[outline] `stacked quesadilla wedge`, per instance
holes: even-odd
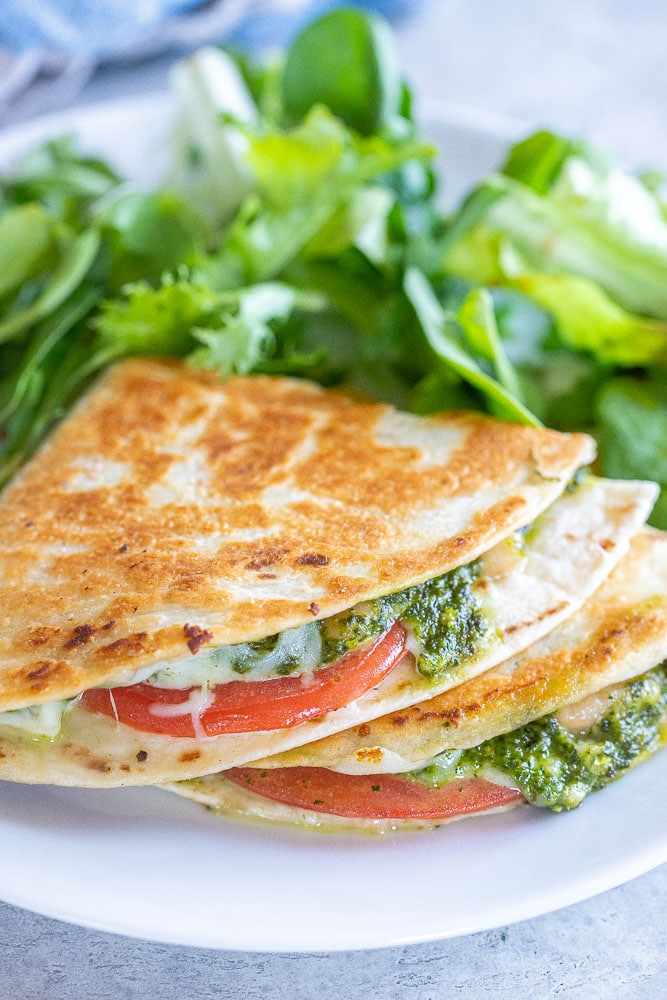
[[[646,529],[634,538],[631,549],[613,573],[580,610],[526,650],[485,673],[419,705],[246,767],[174,785],[173,790],[228,814],[339,831],[363,829],[381,833],[403,827],[431,826],[470,814],[507,808],[527,802],[559,811],[576,807],[591,791],[598,790],[658,749],[667,738],[667,535]]]
[[[652,484],[608,481],[574,474],[594,457],[591,439],[494,421],[477,413],[420,418],[287,378],[239,377],[225,383],[178,363],[138,360],[116,366],[93,388],[0,497],[0,525],[5,543],[0,559],[0,599],[5,617],[0,642],[0,779],[91,786],[176,782],[243,765],[406,710],[461,686],[539,640],[580,608],[626,553],[656,497]]]

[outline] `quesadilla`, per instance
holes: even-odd
[[[0,647],[0,777],[23,781],[89,785],[140,784],[195,776],[271,754],[423,700],[472,676],[534,640],[573,611],[610,571],[645,518],[656,493],[651,485],[588,480],[556,499],[593,452],[589,438],[501,423],[475,413],[420,418],[286,378],[238,377],[226,383],[177,363],[137,360],[117,365],[86,397],[0,498],[0,525],[7,543],[0,559],[0,592],[5,618]]]
[[[578,806],[589,793],[600,789],[657,750],[667,738],[667,535],[645,530],[634,539],[629,554],[583,608],[523,653],[435,698],[317,742],[244,767],[170,786],[171,790],[205,804],[226,815],[302,825],[314,829],[386,832],[403,827],[432,826],[473,813],[495,811],[528,802],[560,812]]]

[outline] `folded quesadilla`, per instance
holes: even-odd
[[[381,832],[402,827],[428,826],[473,813],[493,811],[528,802],[557,811],[576,808],[591,791],[600,789],[659,748],[667,737],[667,535],[647,530],[637,535],[627,556],[583,608],[523,653],[435,698],[311,744],[244,767],[170,786],[172,790],[229,815],[287,823],[325,830],[366,830]]]
[[[590,439],[496,422],[476,413],[420,418],[291,379],[254,377],[220,382],[178,363],[136,360],[113,368],[71,414],[0,498],[0,525],[8,542],[0,558],[0,596],[6,612],[0,647],[0,777],[22,781],[90,785],[141,784],[196,776],[271,754],[423,700],[484,670],[536,639],[573,611],[612,569],[650,509],[655,493],[652,485],[588,479],[559,497],[579,466],[593,457]]]

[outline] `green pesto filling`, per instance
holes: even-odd
[[[475,586],[480,574],[480,564],[478,560],[434,579],[399,592],[359,604],[351,609],[315,623],[319,629],[322,646],[321,665],[332,663],[351,651],[385,632],[395,620],[401,620],[411,631],[421,650],[416,667],[423,676],[437,680],[477,653],[490,633],[489,624],[482,611]],[[274,649],[280,636],[272,636],[247,645],[259,658]],[[275,672],[288,675],[299,668],[299,659],[288,659]]]
[[[558,812],[576,808],[590,792],[601,789],[658,748],[667,716],[667,661],[660,666],[609,692],[609,706],[600,719],[588,730],[575,735],[559,723],[554,715],[549,715],[528,724],[515,731],[491,739],[470,750],[445,752],[426,768],[410,774],[411,778],[438,787],[453,778],[482,776],[491,772],[500,772],[514,786],[520,789],[529,802]]]

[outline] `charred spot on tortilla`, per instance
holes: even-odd
[[[326,566],[329,562],[329,557],[325,555],[314,553],[307,553],[298,557],[296,561],[297,565]]]
[[[53,671],[55,666],[56,665],[49,661],[42,661],[33,669],[28,672],[26,676],[30,680],[41,680],[47,678]]]
[[[92,758],[87,761],[87,767],[91,770],[102,773],[109,773],[111,770],[111,765],[106,761],[100,758]]]
[[[146,652],[149,637],[148,632],[142,631],[120,638],[109,644],[98,648],[97,652],[100,657],[133,657],[141,655]]]
[[[68,669],[67,663],[63,661],[53,661],[45,660],[34,663],[28,664],[25,674],[25,680],[29,682],[27,687],[32,696],[41,692],[45,692],[49,691],[54,682],[59,678],[67,675]]]
[[[564,608],[564,602],[560,601],[546,609],[538,616],[536,616],[531,622],[536,622],[555,615],[559,613]],[[510,626],[504,631],[508,635],[521,629],[524,629],[529,623],[525,622],[521,622]]]
[[[59,627],[54,627],[43,626],[32,629],[28,637],[28,641],[29,645],[34,647],[43,645],[51,641],[60,634],[61,630]]]
[[[74,649],[87,643],[96,631],[95,627],[89,624],[85,624],[75,626],[71,638],[64,643],[63,648],[67,650]]]
[[[209,642],[213,637],[213,633],[208,630],[197,625],[193,625],[185,624],[183,630],[187,640],[187,645],[192,654],[196,654],[202,645]]]
[[[279,563],[289,552],[288,548],[273,547],[258,552],[246,565],[247,568],[253,570],[261,570]]]

